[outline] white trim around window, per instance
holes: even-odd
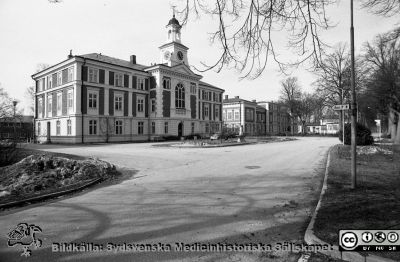
[[[88,114],[96,114],[97,116],[99,109],[99,91],[97,90],[88,89],[87,94],[87,109]]]
[[[99,81],[99,70],[96,68],[89,67],[88,70],[88,81],[94,83],[98,83]]]

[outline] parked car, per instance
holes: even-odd
[[[216,133],[214,134],[209,138],[212,140],[216,140],[220,139],[220,134]]]

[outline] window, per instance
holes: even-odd
[[[144,84],[145,80],[142,78],[138,78],[137,82],[138,80],[138,85],[137,85],[139,90],[145,90],[145,82]]]
[[[97,133],[97,120],[89,120],[89,135],[96,135]]]
[[[226,118],[226,112],[224,110],[223,115],[223,119],[225,122]]]
[[[184,86],[180,83],[176,86],[175,91],[175,108],[185,108],[185,91]]]
[[[116,95],[114,99],[114,107],[116,111],[122,111],[123,105],[122,106],[123,101],[123,97],[120,95]]]
[[[73,105],[73,90],[69,90],[67,94],[67,103],[68,109],[72,109]]]
[[[41,117],[43,108],[43,103],[42,98],[39,98],[38,101],[38,117]]]
[[[139,98],[137,101],[137,108],[138,112],[143,112],[144,110],[144,99]]]
[[[51,116],[52,108],[52,98],[51,93],[48,97],[48,108],[47,106],[48,115]]]
[[[122,120],[116,120],[115,123],[115,133],[118,135],[122,134],[122,128],[123,124]]]
[[[71,120],[68,119],[67,122],[67,135],[71,135],[72,133],[72,125]]]
[[[89,69],[89,82],[97,83],[98,81],[98,69],[90,68]]]
[[[205,128],[205,133],[209,133],[209,125],[210,124],[206,123]]]
[[[41,124],[39,121],[37,128],[37,135],[40,135],[41,133]]]
[[[115,74],[115,86],[117,86],[121,87],[123,84],[123,75],[121,74]]]
[[[62,105],[62,93],[57,93],[57,114],[60,115],[61,115]]]
[[[168,122],[165,122],[164,125],[164,133],[167,134],[168,132]]]
[[[57,74],[57,86],[62,85],[62,74],[63,73],[59,72]]]
[[[157,100],[153,99],[151,101],[151,111],[154,112],[156,111],[156,101]]]
[[[144,122],[138,122],[138,134],[143,134],[144,132]]]
[[[219,118],[219,108],[217,107],[215,107],[215,118]]]
[[[89,92],[89,101],[88,105],[90,109],[97,109],[97,93],[91,92]]]
[[[195,83],[191,83],[190,88],[190,93],[192,94],[196,94],[196,84]]]
[[[166,89],[171,89],[171,80],[169,78],[165,78],[164,76],[163,81],[163,88]]]
[[[53,77],[49,76],[47,78],[48,87],[46,88],[49,89],[53,87],[52,84],[52,78]]]
[[[251,121],[253,121],[254,120],[253,111],[249,109],[246,109],[246,120]]]
[[[191,124],[191,133],[194,134],[195,130],[195,124],[193,121]]]
[[[60,125],[60,121],[58,121],[60,120],[56,121],[56,135],[60,135],[60,129],[61,129]]]
[[[236,120],[240,120],[240,117],[239,112],[236,111],[234,114],[235,121]]]
[[[73,81],[73,73],[74,67],[70,67],[68,68],[68,72],[67,81],[69,82]]]
[[[205,105],[204,110],[204,116],[207,117],[209,116],[209,110],[208,105]],[[229,112],[228,114],[228,120],[229,118]]]
[[[41,80],[37,80],[37,86],[38,84],[37,89],[38,92],[45,90],[44,89],[43,81],[42,80],[44,79],[39,79]]]
[[[155,134],[155,122],[152,122],[151,125],[151,130],[152,134]]]

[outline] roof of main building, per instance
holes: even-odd
[[[147,67],[148,66],[146,66],[139,64],[133,64],[129,61],[116,58],[108,56],[102,54],[94,53],[89,53],[91,54],[77,55],[77,57],[81,57],[89,59],[107,63],[116,65],[130,68],[138,70],[142,70]]]

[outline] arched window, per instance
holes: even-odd
[[[176,85],[175,92],[175,107],[178,108],[185,108],[185,90],[184,86],[180,83]]]

